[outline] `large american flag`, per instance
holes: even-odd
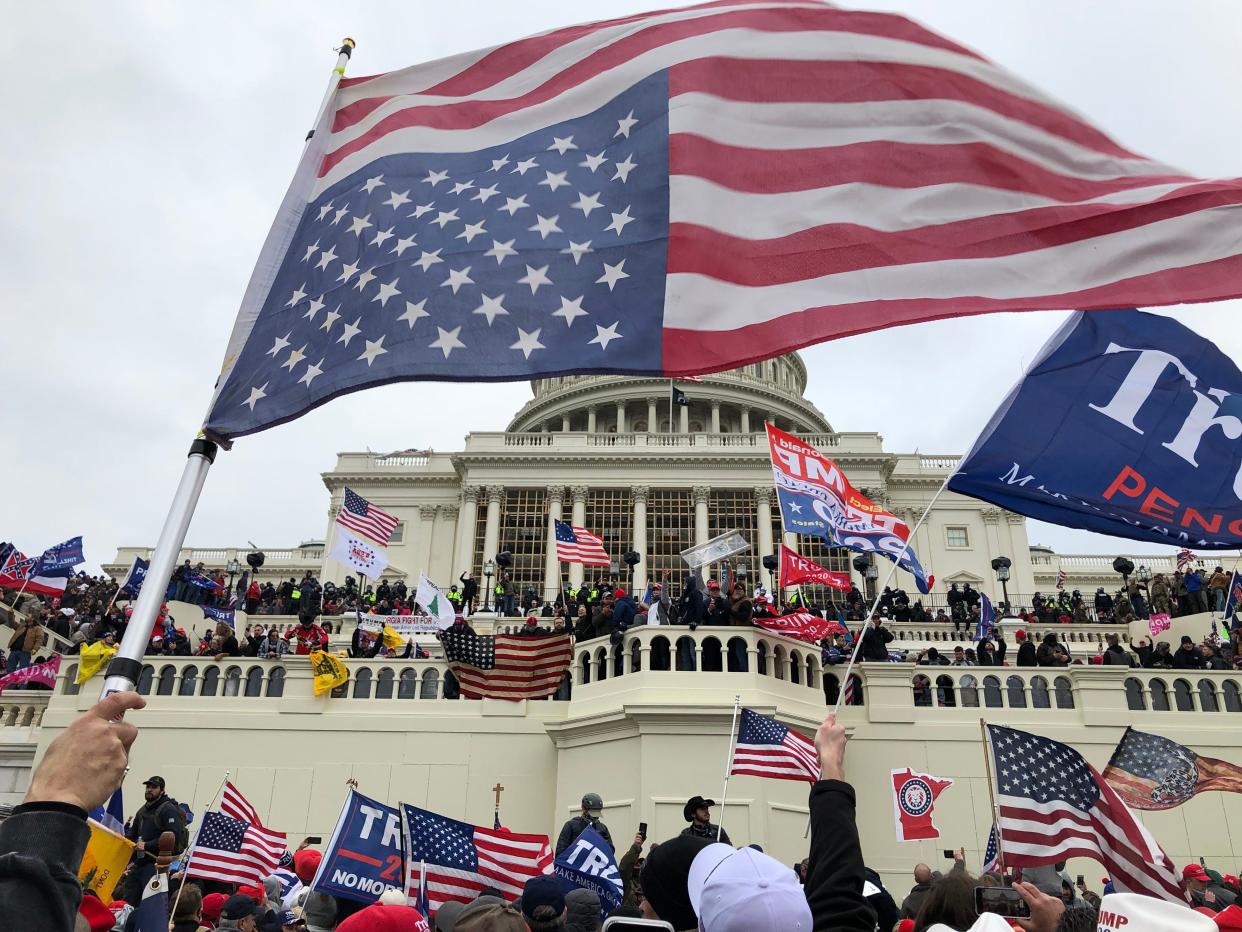
[[[1044,865],[1074,857],[1094,858],[1104,865],[1117,891],[1140,893],[1178,902],[1185,902],[1177,872],[1158,844],[1099,773],[1078,752],[1059,742],[1003,726],[987,725],[987,737],[993,757],[1001,840],[1006,866],[1024,867]]]
[[[1173,808],[1186,802],[1198,793],[1208,791],[1242,792],[1242,767],[1220,760],[1199,755],[1190,748],[1162,736],[1137,731],[1128,726],[1103,773],[1103,777],[1130,807],[1146,810],[1160,810]]]
[[[544,698],[555,692],[572,660],[572,643],[567,633],[533,637],[500,634],[488,636],[449,628],[440,635],[452,672],[459,682],[462,695],[472,699],[489,698],[513,700]]]
[[[344,491],[343,503],[336,520],[336,524],[349,531],[367,538],[383,546],[387,546],[393,531],[399,522],[397,518],[381,509],[346,487]]]
[[[532,877],[552,872],[553,853],[548,836],[520,834],[472,825],[402,803],[402,818],[407,870],[407,895],[418,896],[419,879],[424,861],[426,873],[425,894],[431,909],[438,910],[445,902],[472,902],[486,887],[496,887],[509,902],[519,897],[526,881]]]
[[[778,779],[816,781],[820,780],[820,768],[818,755],[811,740],[771,719],[743,708],[739,732],[729,774],[745,774]]]
[[[576,563],[591,565],[609,565],[610,561],[601,538],[580,527],[570,525],[558,520],[554,520],[557,560],[561,562]]]
[[[729,368],[836,337],[914,321],[1006,310],[1128,307],[1236,297],[1242,290],[1242,250],[1235,235],[1242,181],[1205,181],[1130,152],[1053,98],[974,52],[901,16],[846,10],[805,0],[727,0],[579,25],[385,74],[338,80],[256,264],[229,342],[206,426],[226,440],[289,420],[339,394],[399,379],[513,380],[575,372],[689,375]]]
[[[287,846],[285,835],[264,829],[259,823],[252,823],[217,812],[209,811],[205,814],[189,859],[187,874],[231,883],[257,884],[275,871]]]

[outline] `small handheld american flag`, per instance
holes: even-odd
[[[563,562],[607,566],[610,562],[609,556],[604,548],[602,539],[581,527],[573,526],[561,521],[554,521],[557,556],[558,561]]]
[[[257,884],[275,871],[287,849],[286,834],[267,829],[262,824],[254,807],[230,782],[226,782],[220,805],[220,812],[206,812],[190,856],[187,874],[232,883]]]
[[[398,522],[396,517],[382,510],[346,487],[344,491],[343,504],[335,523],[345,529],[386,547]]]
[[[743,709],[730,775],[745,774],[771,778],[814,782],[820,779],[819,758],[812,741],[771,719],[747,709]]]
[[[994,824],[990,830],[980,874],[1001,872],[1003,869],[1000,859],[996,828]]]

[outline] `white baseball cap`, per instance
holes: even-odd
[[[716,843],[703,848],[695,857],[689,870],[687,882],[689,898],[703,932],[752,932],[756,930],[777,929],[787,932],[812,929],[812,915],[802,888],[790,867],[752,848],[734,849],[726,844]]]
[[[1100,904],[1097,923],[1100,932],[1184,932],[1217,932],[1218,927],[1213,919],[1192,909],[1187,905],[1134,893],[1112,893],[1103,897]]]

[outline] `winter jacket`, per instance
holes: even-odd
[[[702,823],[695,821],[691,823],[679,834],[704,838],[716,841],[718,832],[720,842],[732,846],[729,836],[723,829],[712,823]]]
[[[578,815],[568,820],[563,826],[559,836],[554,853],[558,856],[569,847],[582,831],[589,826],[605,840],[609,846],[614,847],[608,827],[598,819],[591,819],[584,815]]]
[[[35,803],[16,806],[11,816],[0,825],[0,889],[0,913],[5,927],[26,932],[66,932],[73,929],[82,894],[77,875],[90,835],[84,811],[63,803]]]
[[[813,932],[875,932],[876,915],[863,895],[865,872],[856,819],[856,802],[853,788],[847,783],[836,780],[819,780],[811,787],[809,800],[811,828],[809,865],[804,890],[813,915]]]

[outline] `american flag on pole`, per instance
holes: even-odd
[[[1183,548],[1176,554],[1176,563],[1177,571],[1184,572],[1186,568],[1192,566],[1197,559],[1195,555],[1191,550]]]
[[[292,419],[337,395],[398,380],[516,380],[588,371],[681,377],[734,367],[828,339],[910,322],[1007,310],[1133,307],[1236,297],[1242,290],[1242,247],[1235,236],[1242,181],[1206,181],[1129,151],[1058,101],[973,51],[900,16],[799,1],[736,1],[646,13],[555,30],[503,45],[369,77],[337,79],[259,257],[227,347],[205,428],[224,441]]]
[[[602,539],[583,528],[570,525],[554,519],[557,559],[561,562],[608,566],[610,562],[609,556],[604,548]]]
[[[440,633],[440,637],[453,673],[459,682],[462,695],[472,699],[487,698],[513,700],[544,698],[556,692],[572,660],[572,645],[569,634],[558,634],[535,637],[502,634],[489,636],[450,628]]]
[[[362,536],[383,546],[387,546],[398,521],[396,517],[384,511],[346,487],[344,491],[343,503],[336,520],[337,525],[351,532]]]
[[[999,858],[999,850],[997,842],[997,834],[995,825],[993,825],[990,830],[980,872],[982,874],[998,872],[1002,869]]]
[[[819,757],[811,740],[771,719],[744,708],[729,774],[744,774],[777,779],[818,781],[820,777]]]
[[[1059,568],[1057,576],[1056,587],[1057,590],[1064,590],[1067,577],[1067,573],[1063,568]]]
[[[987,725],[987,739],[993,756],[1001,840],[1007,865],[1019,867],[1039,866],[1075,857],[1091,857],[1104,865],[1117,891],[1139,893],[1178,902],[1185,902],[1177,871],[1151,834],[1134,816],[1114,790],[1080,754],[1068,746],[1046,738],[1002,726]]]
[[[252,823],[217,812],[208,811],[204,815],[188,864],[187,874],[231,883],[257,884],[275,871],[288,845],[284,834],[269,831],[257,823]]]
[[[474,900],[485,887],[496,887],[510,903],[520,896],[527,879],[552,872],[553,852],[548,836],[521,834],[475,826],[403,803],[401,807],[407,877],[407,896],[424,895],[431,908],[436,911],[447,902],[468,902]],[[425,880],[420,891],[419,878],[425,864]]]

